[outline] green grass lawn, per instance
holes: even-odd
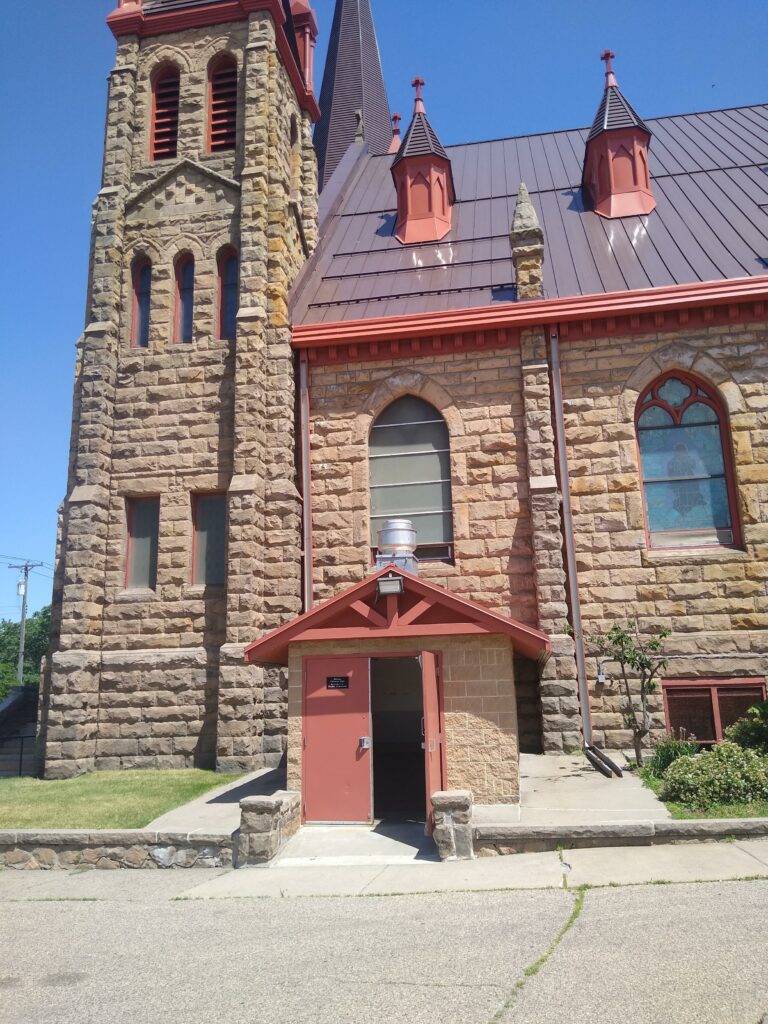
[[[737,818],[768,817],[768,802],[760,801],[751,803],[717,804],[705,810],[694,808],[680,803],[669,801],[664,801],[665,805],[675,820],[688,819]],[[647,769],[641,769],[640,774],[645,784],[661,799],[661,790],[663,786],[663,780],[655,776]]]
[[[70,780],[49,781],[27,778],[0,779],[0,828],[9,829],[40,828],[60,828],[125,829],[142,828],[158,816],[211,790],[240,778],[239,774],[223,774],[193,769],[189,770],[93,772]]]

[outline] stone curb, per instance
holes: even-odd
[[[211,833],[200,830],[186,833],[143,830],[28,830],[0,830],[0,868],[23,870],[69,870],[75,867],[87,867],[103,869],[158,869],[201,867],[226,867],[232,864],[232,836],[228,833]]]
[[[586,846],[656,845],[665,843],[714,841],[732,838],[749,838],[768,837],[768,818],[747,819],[694,819],[655,821],[643,820],[575,825],[495,825],[486,823],[473,826],[474,845],[477,852],[500,853],[536,852],[555,849],[559,846],[573,847]]]

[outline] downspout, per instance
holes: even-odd
[[[583,636],[583,629],[578,584],[572,516],[572,508],[562,400],[562,387],[558,331],[553,326],[549,330],[552,395],[556,445],[563,514],[563,527],[567,581],[575,648],[579,697],[585,748],[591,749],[593,745],[591,714]]]
[[[300,351],[299,356],[299,410],[300,432],[300,469],[302,504],[302,544],[303,550],[302,569],[303,612],[310,611],[314,604],[313,583],[312,493],[311,488],[311,464],[309,380],[308,357],[306,351]]]

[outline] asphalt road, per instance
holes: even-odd
[[[198,899],[194,888],[212,879],[212,872],[99,872],[62,879],[39,873],[0,873],[0,1016],[3,1024],[273,1024],[422,1024],[614,1024],[759,1024],[768,1010],[768,880],[587,889],[579,915],[537,972],[526,971],[549,951],[574,911],[577,894],[558,890],[462,892],[400,896]]]

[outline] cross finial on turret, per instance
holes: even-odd
[[[419,113],[425,113],[425,108],[422,90],[426,82],[422,78],[417,76],[411,83],[416,91],[414,109],[414,114]]]
[[[604,61],[606,66],[606,89],[610,86],[617,87],[618,84],[614,73],[612,61],[615,59],[616,54],[607,47],[600,56],[601,61]]]

